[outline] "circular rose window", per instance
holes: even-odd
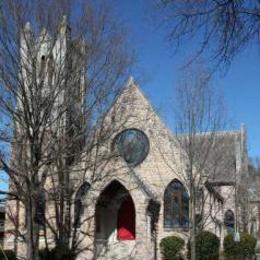
[[[126,161],[128,165],[133,166],[135,166],[141,163],[146,157],[149,151],[149,141],[147,137],[142,131],[135,129],[126,129],[117,135],[115,139],[115,143],[117,147],[119,153],[122,158]]]

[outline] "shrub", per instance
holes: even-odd
[[[259,243],[257,243],[255,249],[255,253],[260,254],[260,247]]]
[[[41,249],[39,250],[39,254],[40,260],[44,260],[51,259],[49,260],[53,259],[52,252],[48,250],[45,248],[46,249]]]
[[[73,260],[75,259],[75,255],[73,251],[72,253],[72,250],[66,247],[62,246],[58,246],[50,250],[44,249],[40,250],[39,254],[41,260],[62,260],[64,259],[69,260]]]
[[[227,259],[237,259],[235,260],[244,259],[252,259],[255,253],[256,242],[257,242],[255,238],[249,234],[245,233],[241,233],[240,236],[240,242],[235,242],[233,238],[233,235],[230,234],[225,237],[223,247],[224,245],[224,252]]]
[[[161,252],[164,260],[178,260],[182,259],[181,256],[181,251],[183,248],[185,243],[184,240],[178,237],[174,236],[170,236],[163,238],[160,243]]]
[[[197,234],[195,238],[196,244],[196,259],[199,260],[218,260],[219,258],[219,251],[220,241],[218,237],[214,234],[208,231],[201,231],[201,232]],[[190,260],[190,240],[188,243],[188,257]]]
[[[4,252],[6,256],[8,259],[9,260],[16,260],[16,255],[14,251],[10,250],[4,250]],[[0,251],[0,260],[4,260],[5,259],[4,255],[2,251]]]

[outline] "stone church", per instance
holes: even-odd
[[[165,125],[133,78],[130,78],[111,108],[106,118],[106,124],[118,125],[117,130],[105,144],[102,153],[119,155],[113,157],[106,163],[97,181],[93,182],[92,173],[88,171],[83,172],[85,160],[83,155],[82,162],[75,166],[73,170],[77,172],[71,180],[77,187],[74,197],[74,203],[71,217],[79,227],[80,246],[89,250],[83,250],[77,259],[133,259],[137,260],[150,259],[161,259],[160,250],[160,242],[162,238],[172,235],[180,236],[187,242],[189,238],[189,187],[186,177],[187,165],[183,159],[181,149],[175,141],[175,136]],[[196,215],[198,219],[198,225],[202,225],[204,229],[213,232],[223,241],[224,236],[238,227],[239,212],[236,207],[236,184],[242,180],[247,174],[247,140],[245,127],[242,125],[240,129],[233,131],[217,133],[216,138],[221,138],[225,140],[221,150],[217,149],[210,158],[207,174],[201,173],[203,181],[197,196],[201,203],[198,207],[203,208],[203,217],[200,208],[196,209]],[[7,217],[6,228],[6,234],[4,244],[5,249],[14,249],[14,237],[8,234],[8,230],[12,228],[12,224]],[[18,255],[24,256],[24,246],[21,240],[17,247]],[[14,204],[10,204],[9,210],[15,210]],[[222,164],[215,165],[216,160]],[[42,238],[40,244],[45,244]]]

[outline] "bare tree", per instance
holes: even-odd
[[[218,213],[215,206],[216,203],[223,203],[222,198],[210,183],[217,178],[220,170],[228,159],[222,160],[229,154],[226,141],[230,141],[226,137],[224,132],[217,132],[224,130],[226,126],[226,122],[224,114],[225,109],[222,96],[218,94],[211,84],[209,71],[201,64],[197,64],[183,72],[183,76],[176,88],[174,102],[174,111],[176,131],[172,141],[170,157],[166,156],[165,160],[176,175],[183,181],[189,192],[189,228],[191,248],[191,259],[196,259],[195,244],[195,237],[198,229],[204,229],[209,222],[209,218],[212,222]],[[215,197],[211,200],[211,196]]]
[[[81,160],[83,155],[90,160],[85,160],[86,170],[93,169],[100,162],[104,163],[104,158],[92,161],[100,146],[110,137],[113,130],[113,124],[104,124],[104,119],[121,88],[128,74],[133,60],[132,55],[128,50],[124,31],[116,25],[107,6],[89,1],[12,1],[7,0],[1,4],[0,27],[0,111],[2,119],[0,128],[1,132],[1,167],[8,174],[10,181],[10,193],[15,197],[15,201],[8,203],[10,209],[8,218],[13,224],[12,230],[16,247],[19,239],[25,240],[27,259],[38,259],[39,243],[39,233],[43,226],[45,238],[52,232],[56,246],[71,246],[69,242],[71,237],[73,225],[71,218],[72,197],[78,187],[71,184],[74,168]],[[48,200],[53,202],[55,211],[53,224],[48,220],[45,211],[45,205]],[[21,213],[25,215],[25,221],[21,220]]]
[[[187,42],[193,39],[199,41],[199,46],[196,57],[204,53],[211,53],[211,57],[216,63],[216,65],[229,65],[235,56],[252,44],[259,46],[260,24],[260,6],[259,1],[255,0],[251,1],[234,1],[230,0],[204,1],[189,1],[167,0],[156,1],[159,12],[160,20],[166,27],[169,33],[168,38],[174,47],[179,48],[183,42]]]

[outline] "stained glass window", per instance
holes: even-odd
[[[184,186],[181,182],[177,180],[173,180],[167,187],[164,194],[164,227],[166,228],[181,227],[188,227],[189,223],[189,197],[185,187]]]
[[[142,131],[135,129],[127,129],[118,134],[115,140],[116,145],[119,153],[121,157],[125,160],[127,164],[131,166],[135,166],[141,163],[146,157],[149,151],[149,141],[147,137]]]
[[[90,184],[88,182],[84,182],[80,187],[77,192],[75,198],[74,216],[74,225],[77,227],[81,226],[80,225],[80,218],[83,213],[83,203],[82,201],[84,197],[87,193],[90,187]]]

